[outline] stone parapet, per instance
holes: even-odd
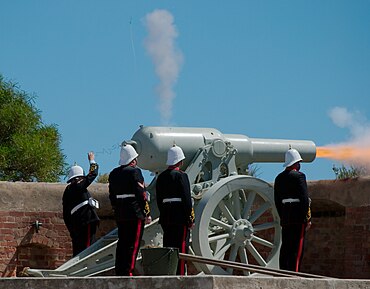
[[[221,289],[252,289],[256,288],[273,289],[295,289],[299,288],[312,289],[353,288],[360,289],[370,288],[370,280],[322,279],[282,278],[260,277],[262,278],[231,276],[199,276],[177,277],[168,276],[158,277],[111,277],[69,278],[0,278],[0,288],[15,289],[21,288],[36,289],[52,289],[56,288],[83,289],[97,288],[102,289],[134,289],[138,288],[143,289],[159,288],[164,289],[182,288]]]

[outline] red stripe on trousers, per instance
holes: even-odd
[[[134,247],[132,254],[131,264],[130,269],[130,276],[132,276],[132,273],[135,267],[136,258],[140,243],[141,227],[142,220],[139,219],[138,222],[137,227],[135,240]]]
[[[297,257],[296,262],[296,266],[295,271],[298,272],[300,263],[300,261],[302,254],[303,250],[304,236],[305,228],[305,224],[302,224],[302,226],[301,231],[299,244]]]
[[[188,227],[184,226],[183,237],[181,245],[181,252],[179,253],[186,253],[186,242],[187,232],[187,228]],[[179,270],[180,275],[185,275],[185,261],[181,259],[179,264],[180,266],[180,272]]]

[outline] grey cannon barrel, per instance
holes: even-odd
[[[159,172],[166,168],[167,150],[175,144],[182,148],[186,157],[184,166],[187,167],[199,150],[207,145],[213,145],[212,150],[214,155],[222,157],[230,147],[236,148],[235,164],[237,168],[245,168],[246,165],[258,162],[284,162],[285,152],[290,148],[296,148],[300,153],[304,162],[312,162],[316,156],[316,146],[313,141],[305,140],[267,139],[251,138],[244,135],[234,134],[222,134],[219,130],[212,128],[171,127],[148,127],[142,126],[134,134],[131,140],[126,141],[134,146],[139,154],[138,161],[140,168],[154,172]]]

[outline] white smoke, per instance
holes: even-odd
[[[144,19],[144,23],[148,32],[148,36],[145,40],[145,47],[153,62],[155,67],[155,71],[160,81],[160,83],[157,88],[160,101],[159,109],[160,111],[162,124],[168,124],[172,116],[173,100],[176,97],[173,88],[176,83],[183,61],[183,56],[180,50],[176,48],[175,41],[178,35],[174,22],[174,18],[171,13],[166,10],[154,10],[154,11],[146,15]]]
[[[346,107],[334,107],[329,111],[329,115],[332,120],[334,124],[341,128],[348,128],[352,138],[343,144],[348,145],[363,147],[370,147],[370,124],[365,117],[361,113],[357,111],[353,112],[348,111]]]
[[[351,112],[346,109],[348,108],[340,107],[334,107],[329,111],[329,115],[336,126],[348,129],[350,133],[350,138],[345,142],[327,145],[318,150],[322,155],[322,156],[340,161],[357,168],[361,175],[368,174],[370,171],[370,125],[365,116],[363,116],[359,111]]]

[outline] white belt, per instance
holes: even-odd
[[[283,204],[290,203],[297,203],[301,201],[299,199],[287,198],[288,199],[283,199],[282,202]]]
[[[165,198],[164,200],[163,198],[163,203],[174,202],[180,202],[183,200],[180,198]]]
[[[79,209],[84,206],[88,204],[98,209],[99,207],[99,202],[96,200],[92,198],[89,198],[89,199],[82,202],[74,207],[71,211],[71,215],[77,211]]]
[[[135,197],[135,194],[124,194],[120,195],[116,195],[117,200],[118,199],[122,199],[131,197]]]
[[[71,215],[77,211],[79,209],[84,206],[88,204],[90,202],[87,200],[75,206],[71,211]]]

